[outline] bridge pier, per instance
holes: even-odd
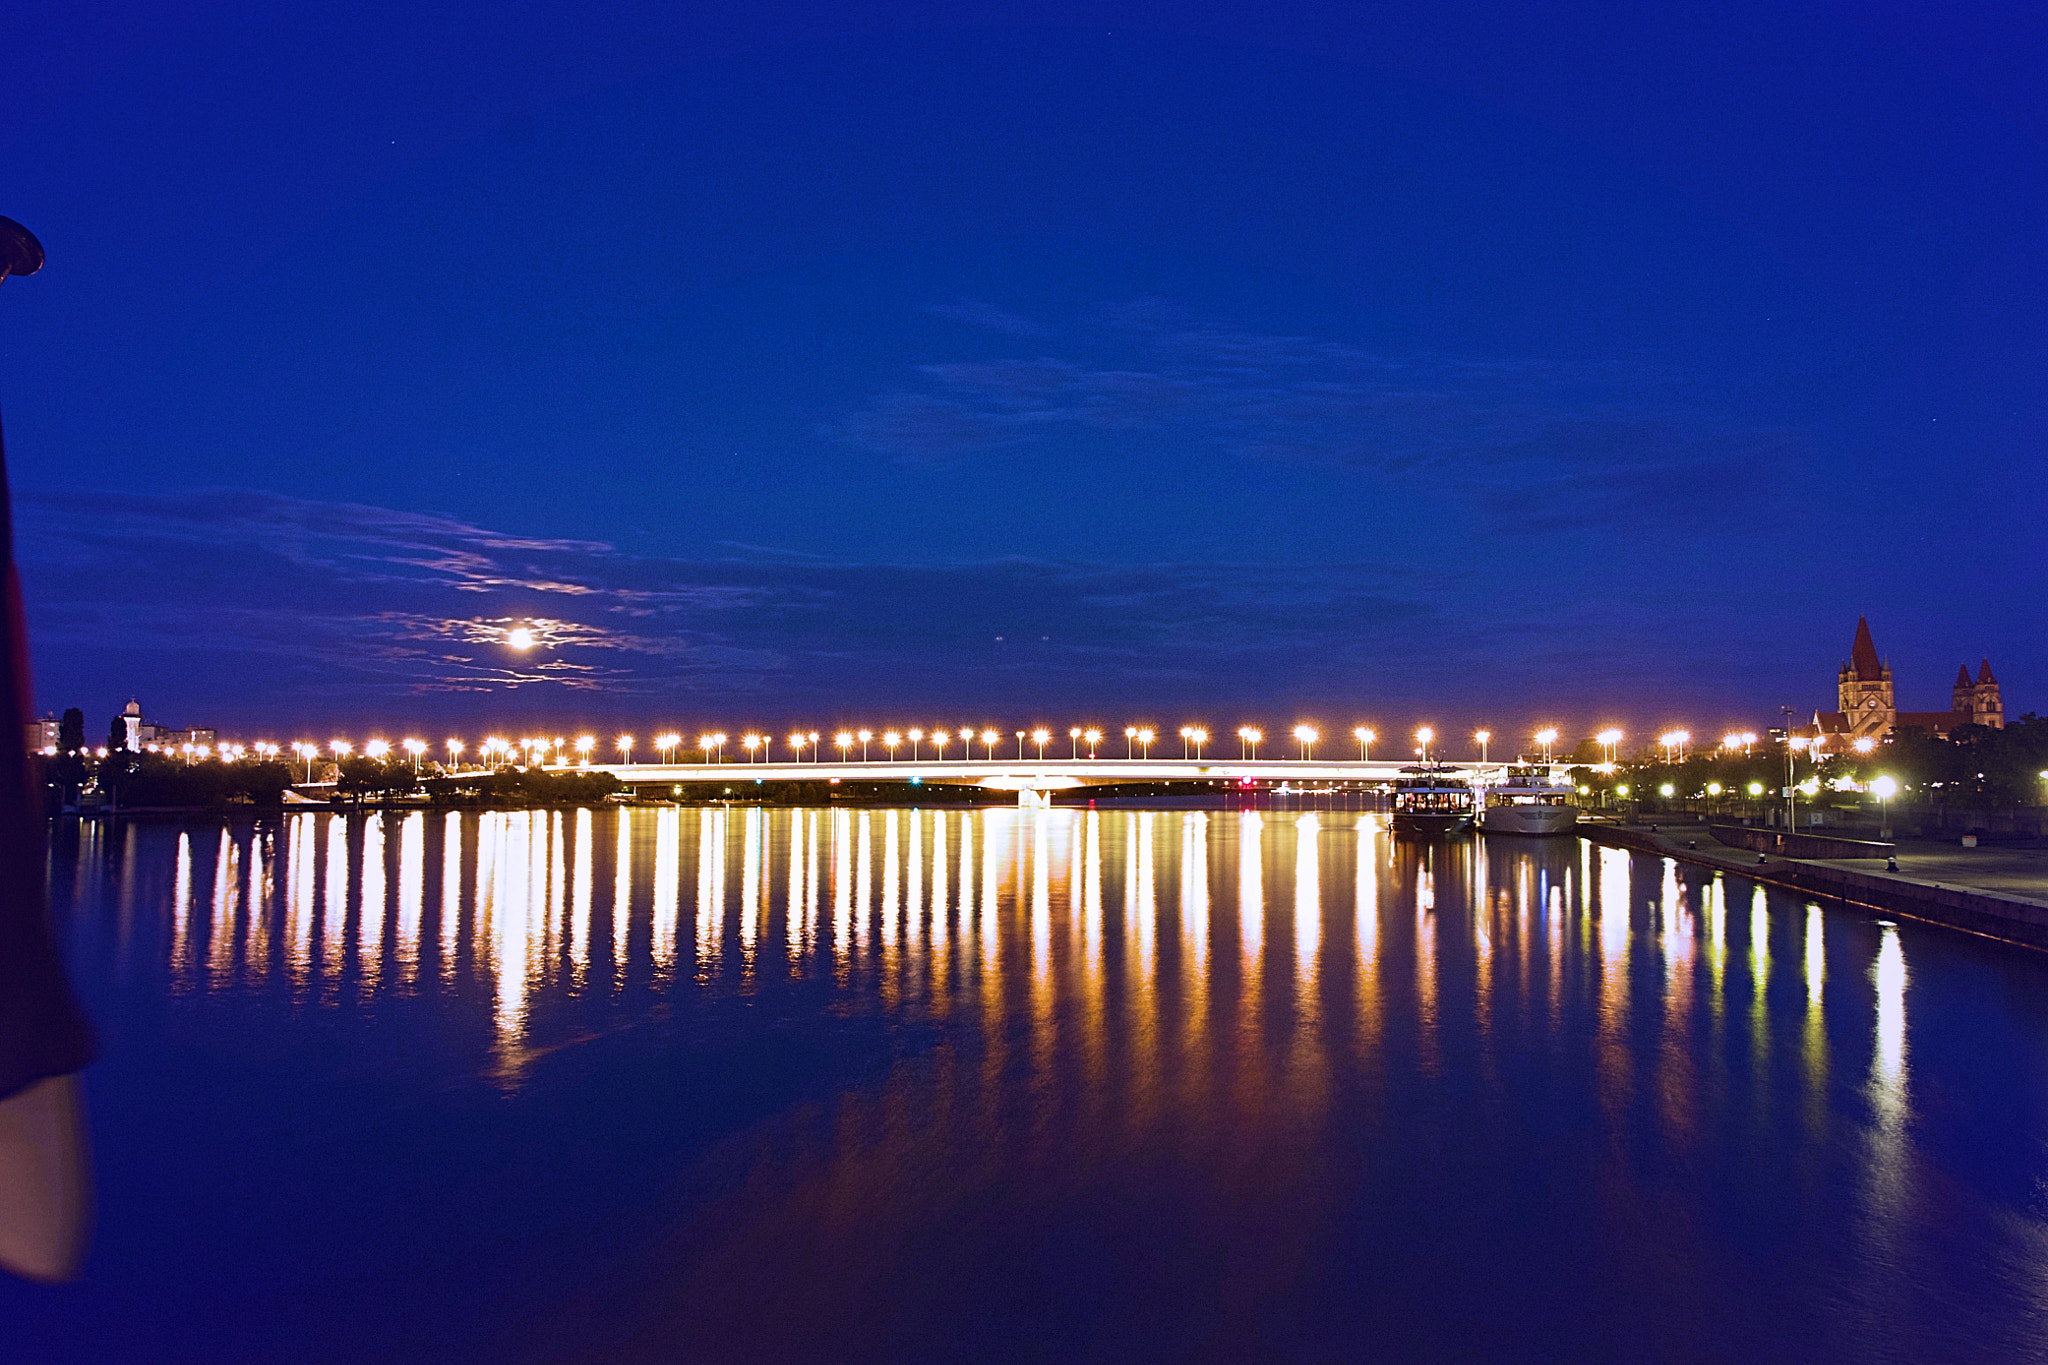
[[[1020,809],[1034,810],[1048,808],[1051,804],[1051,791],[1022,787],[1017,790],[1017,802]]]

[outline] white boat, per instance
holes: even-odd
[[[1567,834],[1575,828],[1580,812],[1573,800],[1577,790],[1568,782],[1557,779],[1548,765],[1509,765],[1504,781],[1486,790],[1485,803],[1479,817],[1480,829],[1489,834],[1533,835]]]
[[[1474,794],[1468,778],[1459,770],[1446,764],[1404,767],[1392,790],[1392,832],[1413,836],[1441,836],[1469,829],[1474,811]]]

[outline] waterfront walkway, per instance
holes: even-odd
[[[1879,910],[1889,910],[2048,949],[2048,849],[1998,846],[1962,847],[1959,842],[1910,839],[1894,841],[1898,872],[1887,872],[1883,858],[1828,859],[1790,858],[1722,844],[1704,824],[1612,824],[1588,822],[1580,829],[1595,840],[1662,854],[1816,894],[1828,895]]]

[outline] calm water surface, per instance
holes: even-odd
[[[1171,812],[654,809],[523,814],[295,815],[274,826],[142,825],[59,833],[51,858],[56,910],[107,1046],[88,1078],[104,1208],[85,1281],[56,1291],[0,1284],[0,1356],[31,1361],[1458,1360],[2011,1361],[2048,1359],[2048,958],[1918,924],[1878,922],[1660,860],[1569,841],[1394,842],[1373,816]]]

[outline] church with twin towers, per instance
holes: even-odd
[[[1866,619],[1859,617],[1849,659],[1842,664],[1838,673],[1838,710],[1815,713],[1814,734],[1823,740],[1839,736],[1851,743],[1861,739],[1881,740],[1896,730],[1919,729],[1943,739],[1965,724],[2002,728],[2005,716],[1999,686],[1987,657],[1973,677],[1966,663],[1960,667],[1951,689],[1951,707],[1946,711],[1904,711],[1898,710],[1891,666],[1878,653]]]

